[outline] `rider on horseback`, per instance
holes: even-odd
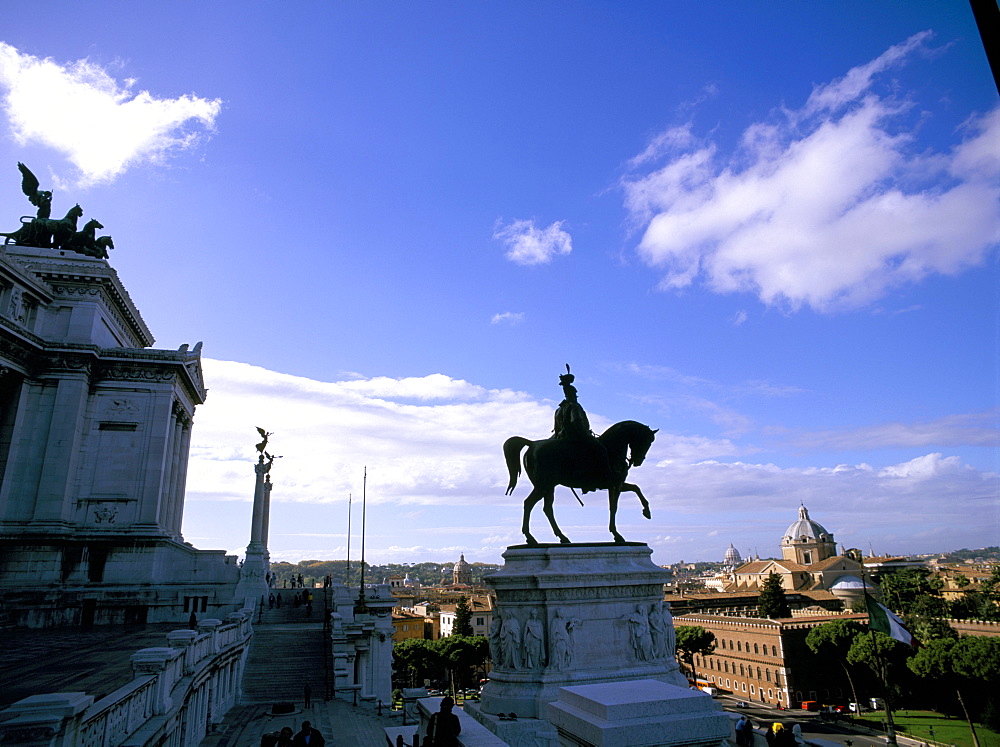
[[[611,469],[606,449],[592,432],[586,412],[577,400],[577,390],[573,384],[575,377],[570,371],[570,366],[566,364],[567,373],[559,376],[559,381],[564,393],[564,398],[554,414],[554,438],[574,441],[578,442],[578,462],[582,471],[588,475],[587,485],[581,485],[584,493],[599,489],[612,478]]]

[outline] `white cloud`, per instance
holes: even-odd
[[[520,323],[524,320],[525,314],[522,312],[505,312],[494,314],[491,319],[491,324],[507,323],[512,326]]]
[[[345,557],[347,496],[354,495],[354,542],[358,542],[363,470],[367,467],[368,557],[374,562],[457,558],[459,550],[493,563],[506,545],[519,543],[522,504],[531,486],[522,474],[513,496],[504,495],[508,477],[500,446],[511,434],[540,439],[551,433],[553,405],[514,391],[486,389],[442,374],[398,379],[383,378],[322,382],[237,363],[203,359],[210,395],[196,415],[188,477],[185,534],[236,551],[248,542],[250,503],[253,496],[256,425],[274,432],[268,450],[284,457],[273,466],[270,547],[274,559]],[[626,494],[619,512],[619,526],[625,537],[651,541],[673,556],[705,558],[704,536],[719,529],[720,557],[728,542],[753,542],[769,553],[802,500],[821,523],[842,528],[838,540],[859,544],[868,536],[899,539],[880,547],[892,552],[907,550],[926,527],[936,527],[930,549],[972,545],[996,523],[998,476],[973,469],[954,456],[928,449],[897,465],[844,464],[793,468],[726,459],[746,459],[751,449],[724,439],[659,431],[646,464],[629,474],[652,502],[653,521],[642,519],[636,499]],[[607,494],[584,495],[581,508],[566,489],[559,488],[556,514],[562,528],[574,541],[607,541]],[[552,537],[540,509],[532,516],[532,530],[541,541]],[[592,426],[599,432],[609,425],[606,417],[590,412]],[[969,530],[967,515],[977,516],[982,529]],[[924,431],[942,434],[949,431],[942,425]]]
[[[878,75],[923,48],[929,35],[923,32],[830,84],[817,87],[801,110],[781,110],[772,122],[758,122],[746,128],[738,152],[723,158],[716,143],[681,139],[683,128],[670,130],[671,158],[660,168],[623,181],[630,217],[645,230],[637,250],[644,262],[665,272],[661,288],[681,288],[702,281],[716,293],[753,292],[766,304],[780,304],[796,309],[804,305],[823,311],[859,307],[878,299],[890,287],[919,281],[932,273],[954,274],[980,262],[1000,237],[1000,160],[994,144],[1000,140],[1000,108],[971,119],[963,129],[962,140],[948,152],[930,153],[909,134],[896,134],[908,106],[872,92]],[[642,163],[663,147],[657,139],[635,162]]]
[[[507,246],[506,257],[517,264],[526,265],[535,265],[549,263],[554,256],[571,254],[572,248],[571,235],[562,229],[562,221],[557,221],[545,228],[537,228],[532,220],[516,220],[507,225],[498,224],[494,231],[493,238],[501,241]]]
[[[1000,445],[999,413],[995,411],[948,415],[934,420],[908,423],[897,422],[883,423],[852,429],[831,430],[802,433],[784,434],[792,446],[799,449],[865,450],[883,448],[920,448],[948,446],[982,446],[995,448]]]
[[[62,65],[49,58],[39,58],[22,52],[0,41],[0,88],[3,92],[2,106],[18,144],[38,143],[62,152],[79,171],[78,185],[114,180],[131,166],[145,162],[160,162],[171,152],[192,147],[204,132],[212,129],[221,108],[221,101],[186,95],[171,99],[161,99],[144,90],[133,92],[136,80],[128,79],[120,83],[104,69],[86,59]]]

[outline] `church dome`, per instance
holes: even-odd
[[[837,578],[833,585],[829,588],[832,590],[864,590],[864,583],[858,577],[851,575],[844,575]]]
[[[798,519],[788,527],[783,538],[783,543],[810,541],[833,542],[833,537],[822,525],[810,519],[808,511],[804,505],[800,505],[798,513]]]
[[[453,572],[460,572],[470,567],[464,558],[464,553],[460,555],[460,560],[454,565]]]
[[[728,566],[736,566],[742,564],[742,559],[738,550],[737,550],[731,542],[724,556],[724,564]]]

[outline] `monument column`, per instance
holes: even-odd
[[[258,550],[262,548],[262,542],[264,507],[264,479],[271,465],[265,464],[263,454],[261,454],[258,462],[255,466],[256,479],[254,496],[250,543],[248,547],[248,553],[252,550]]]
[[[190,444],[192,429],[192,418],[185,413],[181,428],[181,438],[180,457],[177,476],[173,498],[173,508],[171,521],[169,529],[174,536],[180,537],[182,524]]]
[[[263,504],[262,517],[261,540],[265,554],[267,554],[267,550],[269,535],[269,521],[270,497],[272,485],[269,475],[266,475],[263,489]]]
[[[266,548],[270,491],[271,487],[269,472],[275,458],[265,451],[270,434],[258,428],[264,440],[255,447],[259,453],[258,461],[254,466],[256,476],[250,539],[241,571],[241,577],[237,587],[237,599],[247,600],[255,607],[268,593],[267,575],[269,571],[269,555]]]

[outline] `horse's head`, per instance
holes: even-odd
[[[630,452],[630,457],[629,459],[631,466],[641,466],[655,438],[655,434],[658,430],[651,429],[647,426],[643,425],[637,431],[629,442]]]
[[[83,211],[82,207],[78,204],[77,204],[69,210],[66,217],[68,219],[74,221],[83,215]]]
[[[85,231],[102,229],[105,227],[99,221],[95,219],[90,219],[85,225],[83,230]]]

